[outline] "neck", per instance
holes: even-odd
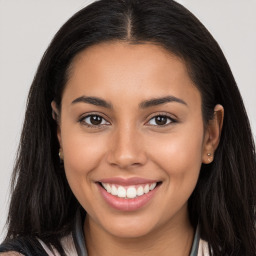
[[[93,221],[87,216],[84,227],[87,248],[89,256],[95,256],[99,255],[104,256],[115,256],[126,255],[133,256],[144,255],[151,256],[155,255],[168,256],[172,255],[179,256],[189,256],[190,254],[194,236],[194,231],[188,220],[178,225],[164,225],[151,233],[141,237],[131,238],[122,238],[114,236],[99,227],[98,224]]]

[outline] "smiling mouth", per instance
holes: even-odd
[[[144,184],[132,185],[128,186],[124,186],[116,184],[106,183],[99,182],[100,185],[110,194],[119,198],[128,199],[130,199],[137,198],[149,193],[150,191],[154,190],[157,186],[161,184],[161,182],[157,182]]]

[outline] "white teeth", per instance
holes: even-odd
[[[107,192],[110,193],[111,193],[111,187],[108,183],[106,187],[107,187]]]
[[[137,196],[140,196],[144,194],[144,190],[142,186],[140,186],[137,190]]]
[[[121,198],[125,198],[126,196],[126,191],[124,187],[120,186],[119,185],[117,192],[118,192],[117,196]]]
[[[136,196],[136,191],[135,187],[129,187],[127,190],[126,195],[127,193],[127,198],[135,198]]]
[[[149,185],[147,184],[144,188],[144,192],[145,194],[149,192]]]
[[[116,187],[113,185],[112,184],[111,194],[114,195],[118,195],[118,191]]]
[[[102,185],[108,193],[109,193],[120,198],[128,198],[130,199],[138,197],[148,193],[148,192],[152,190],[156,187],[157,183],[156,183],[141,185],[136,189],[136,187],[134,186],[129,186],[125,187],[123,186],[113,185],[106,183],[102,183]]]
[[[106,191],[107,189],[107,184],[103,183],[101,183],[102,185],[105,189]]]
[[[149,186],[149,190],[153,190],[156,186],[156,183],[154,183]]]

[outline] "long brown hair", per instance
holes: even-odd
[[[189,212],[192,225],[200,224],[202,237],[208,241],[212,255],[256,255],[255,209],[256,205],[256,164],[255,149],[251,131],[244,105],[235,81],[228,64],[219,46],[204,26],[199,22],[197,18],[181,5],[171,0],[100,0],[86,7],[73,16],[58,32],[45,53],[40,64],[30,90],[28,99],[26,115],[16,164],[13,175],[13,190],[9,213],[7,241],[12,238],[24,236],[31,237],[39,237],[48,244],[55,245],[64,256],[59,239],[70,232],[76,209],[80,206],[69,188],[64,172],[63,167],[59,162],[58,153],[59,145],[56,135],[56,124],[52,117],[50,101],[55,100],[60,108],[63,89],[67,81],[69,68],[73,59],[79,52],[92,45],[111,40],[118,40],[134,43],[152,42],[156,43],[185,60],[191,77],[201,93],[203,118],[206,124],[212,117],[214,106],[221,103],[225,110],[225,118],[220,143],[215,155],[215,161],[209,165],[202,165],[198,183],[189,200]]]

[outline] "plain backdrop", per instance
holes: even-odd
[[[9,183],[19,139],[24,116],[27,94],[40,59],[53,36],[64,22],[74,13],[93,1],[75,0],[0,0],[0,161],[1,165],[0,172],[0,242],[3,238],[5,233],[4,224],[6,220],[9,198]],[[256,81],[255,77],[256,69],[256,0],[180,0],[180,2],[196,15],[208,29],[219,43],[230,65],[239,87],[245,103],[254,133],[254,139],[256,134]]]

